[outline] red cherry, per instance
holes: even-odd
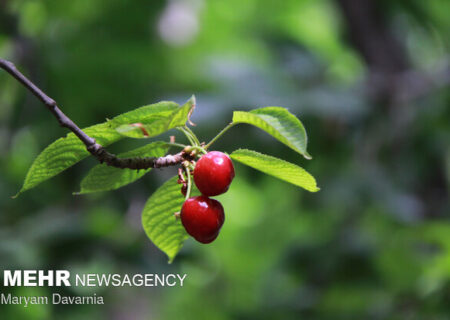
[[[219,201],[203,196],[199,196],[190,198],[184,202],[180,214],[182,223],[188,234],[195,238],[198,241],[202,243],[209,243],[215,240],[224,222],[225,217],[224,214],[224,209]]]
[[[202,156],[197,162],[194,171],[194,181],[196,186],[203,195],[210,196],[214,196],[225,193],[228,189],[235,175],[233,164],[229,156],[221,152],[213,151]]]

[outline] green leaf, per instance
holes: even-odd
[[[77,163],[90,155],[85,146],[72,132],[66,136],[55,141],[42,151],[34,161],[27,173],[23,186],[16,196],[23,192],[32,188],[44,181],[51,178]],[[105,147],[123,138],[114,128],[124,123],[131,123],[152,118],[156,113],[165,112],[171,112],[180,108],[177,103],[164,101],[158,103],[138,108],[120,115],[104,123],[96,125],[83,129],[84,132],[95,139],[100,144]]]
[[[182,225],[180,220],[175,218],[174,213],[180,211],[185,199],[181,192],[181,185],[177,183],[178,177],[175,176],[163,184],[148,200],[143,210],[142,217],[142,221],[143,227],[147,235],[154,244],[161,250],[166,253],[169,259],[169,263],[172,262],[176,255],[182,247],[183,243],[189,236]],[[193,184],[192,196],[200,194]]]
[[[140,170],[122,169],[109,166],[105,164],[99,164],[92,168],[86,177],[81,181],[81,190],[78,194],[84,194],[94,192],[114,190],[131,183],[142,177],[152,169]],[[155,142],[125,153],[117,155],[121,158],[132,157],[161,157],[165,155],[169,148],[167,144],[163,142]]]
[[[121,125],[116,128],[117,132],[124,136],[134,138],[148,138],[156,136],[176,127],[183,126],[186,124],[191,110],[195,104],[195,98],[192,98],[183,105],[183,106],[175,110],[162,112],[152,115],[152,116],[138,122],[129,122],[126,124]]]
[[[170,113],[174,111],[179,109],[180,107],[177,103],[169,101],[163,101],[154,104],[143,106],[128,112],[119,115],[109,121],[112,128],[116,128],[123,124],[127,124],[139,122],[144,122],[149,121],[159,114]]]
[[[85,146],[72,132],[65,137],[59,139],[52,143],[42,152],[38,156],[34,161],[27,173],[23,186],[17,195],[36,186],[42,182],[60,173],[90,155]],[[85,133],[94,138],[102,145],[106,146],[122,138],[118,133],[111,129],[107,122],[83,129]]]
[[[292,114],[287,109],[280,107],[266,107],[264,108],[256,109],[249,112],[237,111],[233,112],[233,123],[245,123],[253,125],[265,131],[289,147],[302,155],[307,159],[311,159],[311,157],[306,150],[307,146],[307,137],[305,129],[299,119]]]
[[[230,157],[235,160],[262,172],[273,176],[282,180],[303,188],[311,192],[315,192],[321,190],[317,187],[315,178],[302,168],[286,161],[267,155],[259,153],[255,151],[244,149],[238,149],[231,154]]]

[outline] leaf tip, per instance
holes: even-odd
[[[304,158],[308,160],[312,160],[313,159],[311,155],[307,152],[305,151],[303,154]]]

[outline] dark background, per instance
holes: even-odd
[[[207,247],[189,239],[173,264],[147,239],[140,224],[140,212],[148,196],[176,171],[172,168],[154,171],[136,183],[113,192],[82,196],[71,196],[94,161],[90,158],[14,200],[9,197],[17,192],[32,161],[49,143],[66,134],[39,102],[3,71],[0,77],[0,269],[69,269],[74,273],[188,273],[184,288],[67,288],[64,293],[72,295],[104,294],[105,306],[0,306],[1,318],[9,319],[450,319],[450,232],[449,213],[450,147],[449,66],[450,2],[445,0],[378,1],[374,0],[208,0],[162,1],[77,0],[67,1],[0,0],[0,56],[16,62],[20,69],[44,89],[79,126],[85,127],[143,105],[166,99],[182,103],[196,93],[198,105],[193,118],[199,137],[206,142],[231,120],[232,110],[244,110],[272,105],[287,107],[303,121],[309,135],[309,150],[314,159],[308,162],[258,129],[244,125],[233,128],[214,147],[227,152],[246,147],[281,157],[304,167],[317,178],[321,191],[313,194],[236,164],[237,175],[228,194],[219,197],[226,210],[226,222],[218,239]],[[13,293],[20,295],[51,295],[53,288],[18,288]],[[111,147],[112,152],[130,149],[144,142],[127,140]]]

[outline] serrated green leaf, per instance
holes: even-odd
[[[109,121],[112,128],[116,128],[121,125],[139,122],[145,122],[151,119],[156,115],[166,113],[170,113],[174,111],[179,109],[180,107],[177,103],[169,101],[163,101],[154,104],[143,106],[128,112],[119,115]]]
[[[92,168],[86,177],[81,181],[81,190],[78,194],[83,194],[95,192],[114,190],[129,184],[137,180],[142,177],[152,169],[140,170],[122,169],[109,166],[105,164],[99,164]],[[121,158],[132,157],[161,157],[165,155],[169,148],[167,144],[163,142],[154,142],[133,150],[117,155]]]
[[[255,151],[244,149],[238,149],[229,156],[234,160],[235,160],[262,172],[305,189],[312,192],[315,192],[321,190],[317,187],[315,178],[302,168],[289,162],[267,155],[259,153]]]
[[[61,138],[52,143],[38,155],[27,173],[23,186],[16,196],[23,192],[36,186],[42,182],[51,178],[80,161],[89,156],[89,152],[87,151],[85,146],[73,133],[69,133],[66,137]],[[109,121],[83,129],[84,132],[95,139],[100,144],[105,147],[123,138],[114,128],[124,123],[132,123],[148,119],[158,112],[171,112],[180,108],[177,103],[164,101],[152,105],[144,106],[117,116]]]
[[[118,133],[125,137],[136,138],[148,138],[153,137],[163,132],[165,120],[170,118],[170,117],[174,111],[168,111],[159,113],[147,118],[145,124],[141,122],[135,123],[124,124],[117,127],[116,130]]]
[[[289,147],[302,155],[307,159],[311,159],[311,157],[307,151],[307,136],[303,125],[299,119],[292,114],[287,109],[280,107],[266,107],[264,108],[256,109],[249,112],[237,111],[233,112],[233,123],[245,123],[253,125],[265,131]]]
[[[185,199],[181,192],[181,185],[177,183],[177,177],[175,176],[166,182],[152,194],[146,203],[142,215],[142,225],[147,235],[154,244],[161,250],[166,253],[169,259],[169,263],[171,263],[181,248],[184,242],[189,236],[182,225],[180,220],[175,218],[174,213],[180,211]],[[193,190],[191,195],[195,196],[200,194],[193,184]]]
[[[58,139],[47,147],[44,151],[40,153],[31,166],[26,176],[23,186],[17,195],[36,186],[45,180],[49,179],[75,164],[81,160],[89,156],[89,153],[84,145],[72,132],[65,137]],[[85,133],[94,138],[102,145],[106,146],[122,138],[118,133],[111,129],[107,123],[104,123],[83,129]]]
[[[184,126],[188,119],[189,114],[195,103],[194,97],[189,100],[183,106],[175,110],[157,113],[148,118],[137,123],[133,122],[129,122],[126,124],[121,125],[116,128],[117,132],[124,136],[132,138],[148,138],[156,136],[176,127]]]

